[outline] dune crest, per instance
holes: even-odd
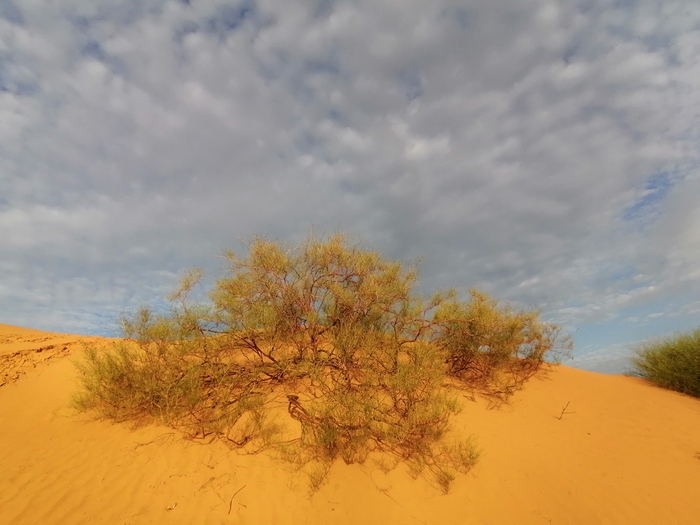
[[[71,355],[74,349],[83,343],[99,340],[100,338],[67,334],[59,334],[26,328],[0,324],[0,388],[17,381],[28,372],[44,365],[54,360]]]
[[[450,494],[444,496],[425,479],[413,480],[402,466],[386,473],[376,465],[334,465],[327,483],[310,499],[304,478],[268,455],[241,455],[219,443],[191,442],[167,427],[149,426],[135,429],[73,412],[68,401],[76,387],[73,361],[81,355],[81,342],[109,342],[99,338],[48,333],[0,324],[0,421],[4,421],[0,438],[0,523],[83,523],[342,524],[487,524],[696,523],[700,512],[700,401],[631,378],[591,373],[559,366],[532,380],[508,404],[492,410],[484,400],[464,400],[464,410],[454,419],[453,432],[476,437],[483,456],[470,475],[458,477]]]

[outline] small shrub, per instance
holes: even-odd
[[[700,329],[687,334],[683,334],[644,344],[637,348],[636,353],[632,360],[633,368],[632,374],[650,381],[662,387],[700,398]]]
[[[539,370],[547,358],[560,358],[567,355],[571,348],[571,340],[567,337],[562,337],[557,326],[541,321],[537,312],[527,311],[516,312],[508,306],[500,307],[496,301],[476,290],[470,290],[471,301],[466,303],[454,300],[446,301],[437,308],[434,320],[438,327],[432,341],[446,353],[449,366],[448,374],[461,380],[463,384],[476,391],[504,401],[516,391]]]
[[[274,434],[275,426],[267,423],[264,409],[265,395],[255,389],[255,381],[238,365],[226,359],[211,359],[212,342],[197,331],[183,329],[189,322],[186,315],[157,316],[144,307],[133,317],[124,319],[123,330],[127,339],[116,344],[110,349],[87,347],[83,361],[77,363],[80,388],[73,398],[73,405],[80,410],[96,410],[104,416],[119,421],[132,421],[138,423],[159,422],[179,428],[192,438],[202,438],[212,435],[220,437],[237,446],[244,446],[256,437],[267,441]]]
[[[540,321],[536,313],[516,312],[473,290],[471,303],[459,302],[453,289],[425,298],[416,292],[417,269],[383,259],[380,255],[351,244],[340,234],[326,240],[311,238],[297,247],[255,238],[244,258],[227,252],[228,270],[211,291],[209,304],[192,304],[188,296],[201,279],[200,271],[189,272],[171,298],[172,310],[158,315],[145,307],[123,322],[125,340],[109,352],[90,348],[79,368],[81,389],[75,400],[80,409],[95,409],[114,420],[159,421],[183,430],[192,437],[216,436],[237,447],[256,445],[256,450],[271,443],[278,428],[270,422],[268,404],[282,394],[288,396],[290,417],[298,420],[302,429],[293,450],[288,442],[279,452],[299,464],[309,463],[312,490],[319,488],[333,461],[340,458],[347,463],[363,463],[371,452],[383,452],[408,463],[417,474],[427,470],[445,492],[458,472],[466,472],[479,457],[471,440],[446,447],[443,442],[452,415],[460,409],[456,399],[444,385],[448,373],[468,387],[506,398],[540,367],[559,341],[557,328]]]
[[[331,464],[327,462],[322,462],[320,463],[316,463],[308,470],[307,474],[309,482],[309,487],[311,494],[316,492],[326,483]]]

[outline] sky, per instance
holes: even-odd
[[[622,372],[630,350],[639,342],[700,326],[700,3],[693,0],[236,0],[0,0],[0,322],[54,331],[115,335],[120,316],[145,303],[158,305],[188,267],[201,266],[213,280],[222,274],[224,249],[245,253],[245,243],[255,234],[295,242],[314,232],[344,231],[389,258],[404,261],[422,258],[421,290],[477,287],[519,308],[538,308],[545,320],[562,325],[575,341],[574,366],[605,372]]]

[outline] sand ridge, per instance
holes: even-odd
[[[54,360],[71,355],[74,349],[78,346],[103,339],[94,337],[66,334],[58,334],[32,329],[0,324],[0,388],[17,381],[28,372],[44,365]]]
[[[54,334],[0,325],[0,355],[55,355],[50,359],[22,365],[19,377],[0,387],[0,524],[38,523],[209,524],[456,524],[603,524],[607,523],[696,524],[700,515],[700,400],[660,389],[639,379],[590,373],[561,366],[532,381],[506,405],[491,409],[486,401],[464,399],[464,409],[454,420],[454,433],[475,436],[483,455],[471,474],[458,477],[450,494],[444,495],[424,479],[413,480],[402,466],[385,474],[377,465],[334,465],[327,483],[310,499],[304,478],[268,455],[240,455],[219,442],[190,442],[171,429],[154,425],[135,429],[74,412],[68,403],[77,378],[73,361],[81,356],[83,340],[98,344],[99,339]]]

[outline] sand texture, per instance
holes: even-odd
[[[625,376],[607,376],[559,366],[531,382],[505,406],[490,409],[487,401],[464,399],[464,410],[454,419],[454,432],[475,436],[482,453],[479,463],[468,475],[460,475],[447,496],[422,478],[412,479],[401,466],[385,474],[376,464],[346,466],[341,461],[332,468],[327,482],[313,497],[309,497],[306,478],[268,455],[241,455],[219,443],[191,442],[167,427],[149,426],[136,429],[74,412],[68,403],[77,383],[73,361],[81,356],[81,343],[100,341],[95,338],[48,333],[0,324],[0,524],[331,524],[587,524],[700,524],[700,401]]]

